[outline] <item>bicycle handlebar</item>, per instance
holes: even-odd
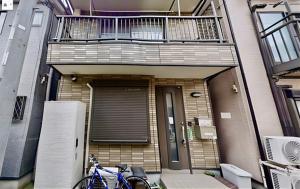
[[[97,160],[97,158],[93,155],[95,154],[91,154],[89,158],[90,162],[92,162],[96,168],[97,167],[99,169],[103,169],[103,168],[99,163]]]

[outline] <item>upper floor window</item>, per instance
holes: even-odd
[[[43,17],[43,12],[41,11],[36,11],[35,13],[34,11],[33,23],[32,21],[32,26],[41,26],[42,25]]]
[[[286,22],[285,18],[284,20],[285,14],[282,12],[267,12],[263,13],[259,13],[259,16],[263,30],[265,30],[264,34],[271,32],[267,37],[266,41],[268,45],[274,60],[275,64],[286,62],[299,58],[295,47],[296,39],[292,38],[295,36],[293,34],[294,32],[292,27],[288,25],[281,28],[282,29],[277,28]]]
[[[24,114],[25,108],[27,97],[25,96],[17,96],[16,99],[15,106],[13,114],[13,121],[18,121],[23,120],[23,116]]]

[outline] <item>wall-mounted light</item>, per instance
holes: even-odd
[[[237,86],[235,85],[237,84],[233,84],[232,87],[232,89],[234,93],[238,93],[239,91]]]
[[[256,4],[251,7],[251,11],[254,12],[258,9],[262,9],[266,7],[268,5],[266,4]]]
[[[192,92],[191,95],[192,97],[197,98],[201,97],[202,93],[200,92]]]
[[[75,75],[71,75],[71,78],[72,82],[76,82],[77,80],[77,76]]]

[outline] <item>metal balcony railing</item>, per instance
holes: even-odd
[[[114,40],[135,41],[162,42],[217,42],[221,43],[225,41],[221,30],[220,21],[221,17],[211,16],[195,16],[191,17],[183,16],[180,17],[176,16],[137,16],[115,17],[91,16],[58,16],[58,25],[56,33],[53,40],[59,42],[77,42],[81,41],[85,42],[110,41]]]
[[[300,57],[300,13],[293,13],[284,17],[271,25],[260,32],[263,43],[267,49],[269,56],[272,60],[272,66],[280,65],[286,63],[296,60]]]

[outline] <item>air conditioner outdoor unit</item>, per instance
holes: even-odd
[[[277,169],[272,169],[270,170],[272,179],[273,187],[275,189],[300,189],[300,172],[293,172],[288,175],[288,174],[282,171],[276,170]]]
[[[300,165],[300,138],[296,137],[278,137],[268,136],[264,138],[265,149],[267,157],[268,160],[282,165]]]

